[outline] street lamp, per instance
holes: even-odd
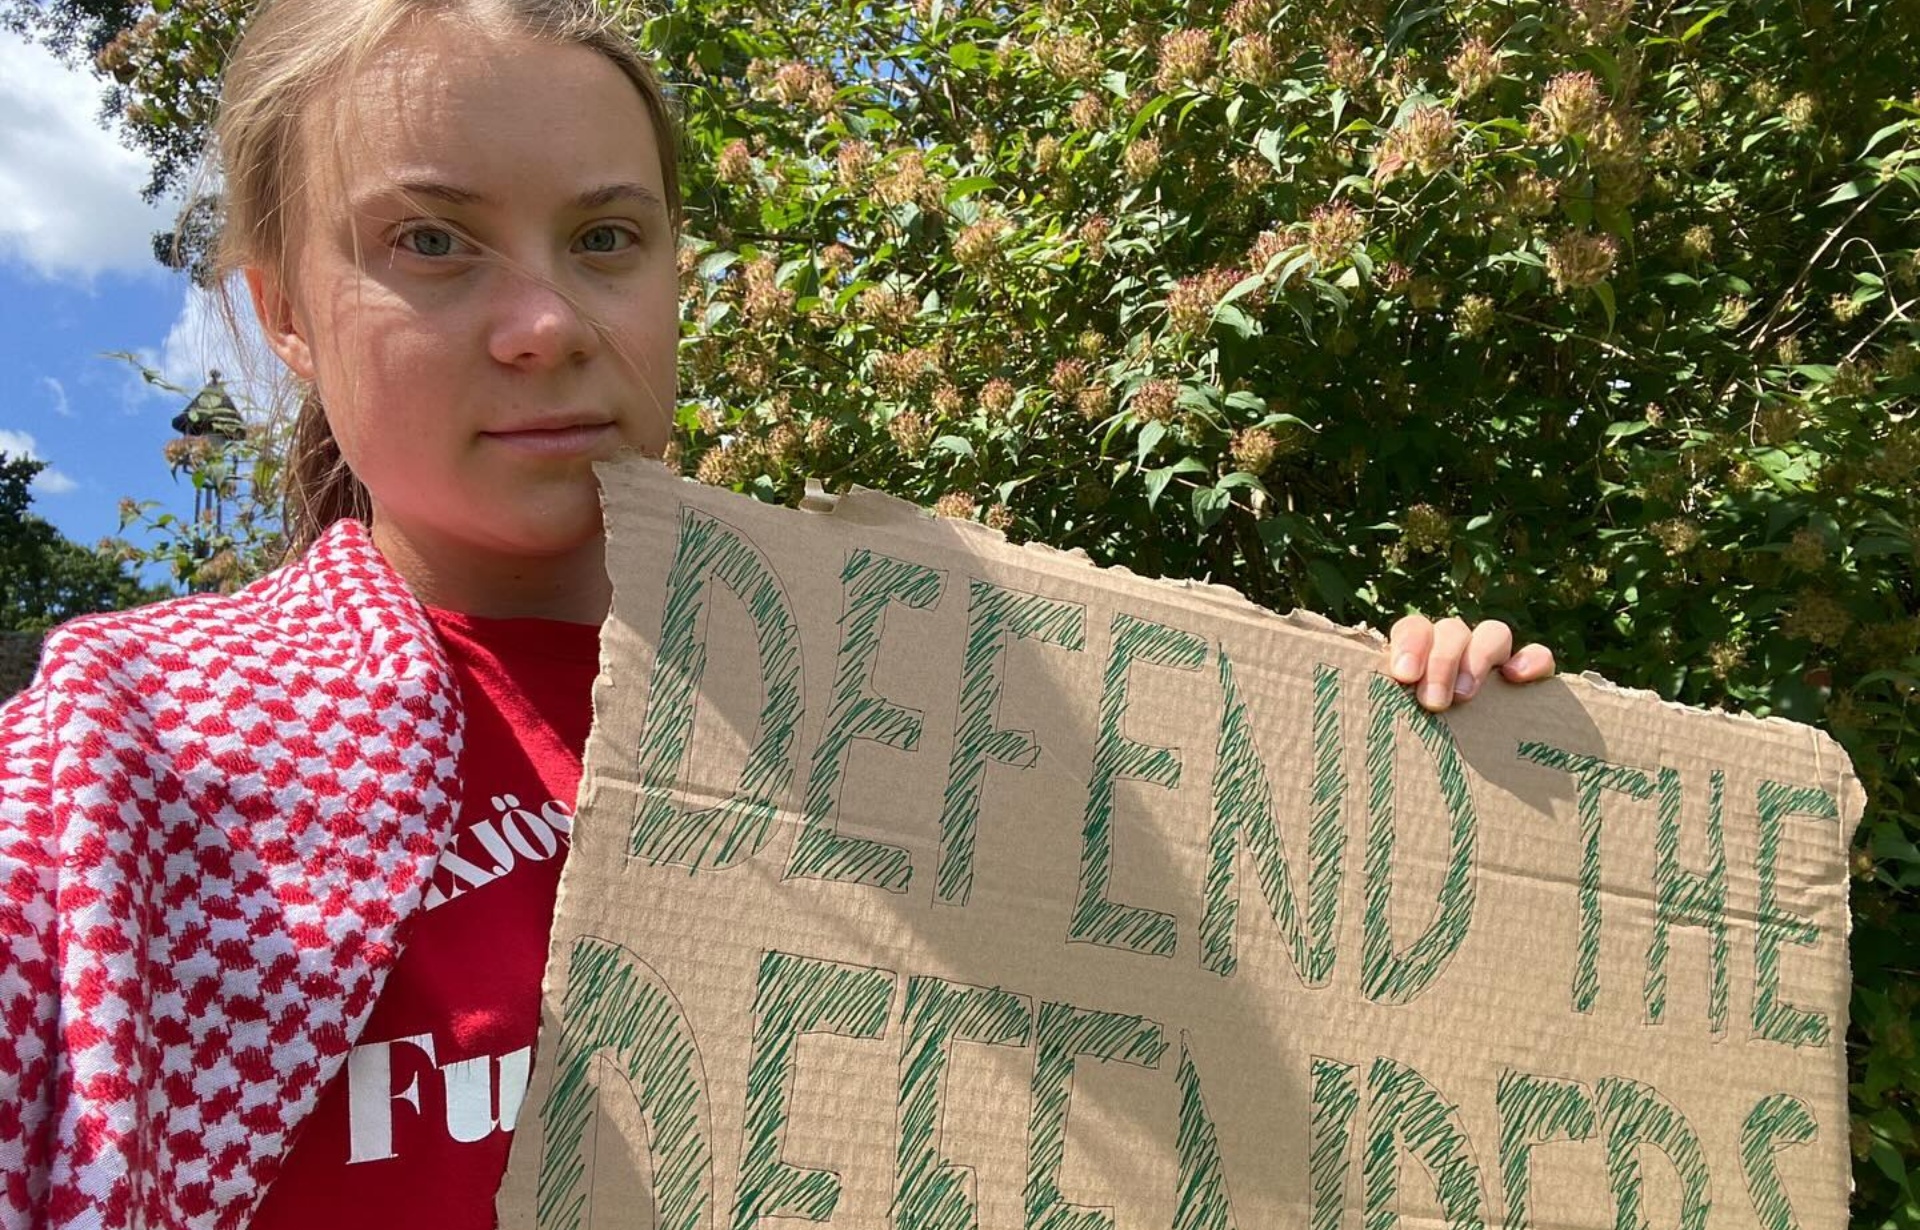
[[[209,382],[194,396],[183,411],[174,417],[171,424],[176,432],[189,437],[213,437],[228,443],[244,440],[246,433],[245,425],[237,407],[223,386],[221,371],[214,369],[209,372]]]
[[[173,430],[190,439],[206,439],[210,447],[210,463],[206,473],[195,473],[194,517],[196,556],[204,561],[210,549],[199,531],[210,516],[216,537],[224,531],[224,501],[229,481],[226,447],[247,437],[246,425],[236,405],[224,387],[220,370],[210,370],[208,381],[171,423]],[[205,585],[193,585],[194,589],[210,588]]]

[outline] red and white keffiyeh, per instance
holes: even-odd
[[[426,615],[356,522],[339,523],[302,559],[232,597],[196,597],[71,623],[49,637],[35,684],[0,709],[0,1227],[243,1227],[320,1091],[340,1067],[375,1002],[453,819],[461,725],[457,688]]]

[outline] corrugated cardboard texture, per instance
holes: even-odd
[[[1436,720],[1381,674],[1378,642],[1313,619],[1271,616],[1225,590],[1150,582],[861,493],[827,513],[787,511],[676,480],[650,462],[606,469],[615,596],[577,825],[553,937],[540,1047],[500,1208],[506,1226],[716,1228],[831,1226],[917,1230],[1246,1230],[1396,1226],[1828,1228],[1844,1226],[1849,1191],[1843,1048],[1848,997],[1846,851],[1862,798],[1842,752],[1813,729],[1687,710],[1576,678],[1488,693]]]

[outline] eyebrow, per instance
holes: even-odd
[[[577,194],[571,203],[573,207],[582,210],[594,210],[622,201],[635,202],[646,208],[663,210],[665,206],[660,194],[638,182],[616,182]],[[485,195],[439,181],[409,180],[396,183],[390,193],[376,194],[375,200],[390,196],[429,198],[457,206],[484,206],[492,203]]]

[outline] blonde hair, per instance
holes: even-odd
[[[607,58],[630,80],[646,106],[661,159],[666,200],[675,230],[681,222],[677,127],[661,81],[609,17],[591,0],[269,0],[253,15],[225,71],[213,137],[224,216],[214,260],[214,280],[225,297],[237,273],[251,266],[272,269],[285,284],[300,221],[300,194],[309,182],[300,136],[306,117],[330,90],[337,90],[399,32],[422,20],[458,18],[479,36],[518,36],[560,46],[582,46]],[[283,509],[289,558],[302,552],[331,524],[346,517],[370,518],[371,498],[340,455],[317,390],[307,387],[300,392],[283,473]],[[229,299],[224,306],[230,322],[239,318]]]

